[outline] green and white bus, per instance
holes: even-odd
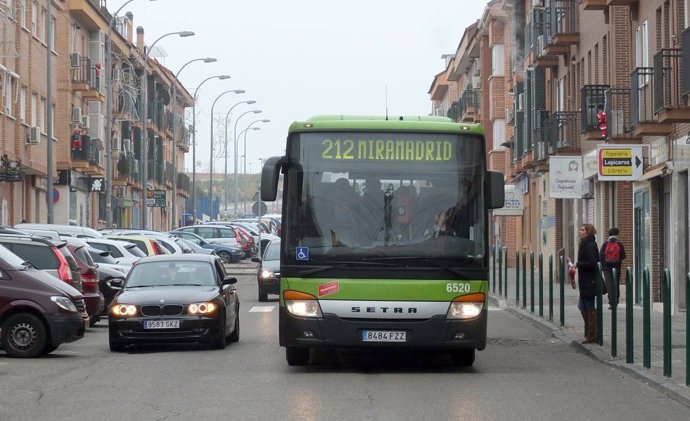
[[[282,226],[279,315],[279,342],[285,349],[288,365],[308,364],[311,348],[396,347],[407,349],[434,349],[450,353],[454,363],[464,366],[473,365],[476,351],[486,347],[489,256],[488,231],[489,209],[502,207],[504,202],[504,181],[502,173],[487,170],[484,130],[478,125],[457,123],[443,117],[319,116],[291,124],[288,134],[286,156],[267,158],[262,171],[261,198],[273,202],[277,196],[279,176],[282,171]]]

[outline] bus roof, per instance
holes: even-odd
[[[375,131],[441,132],[450,133],[463,133],[479,135],[484,135],[483,128],[477,123],[457,123],[446,117],[434,116],[399,116],[389,117],[383,116],[329,115],[317,115],[306,120],[293,122],[290,126],[289,133],[294,133],[316,131],[345,131],[352,130]]]

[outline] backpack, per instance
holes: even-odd
[[[614,264],[619,264],[621,261],[620,257],[621,251],[621,246],[619,242],[615,241],[609,241],[606,246],[604,252],[604,259],[605,263]]]

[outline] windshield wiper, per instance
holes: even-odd
[[[391,263],[389,263],[368,261],[364,259],[360,261],[335,261],[332,265],[328,265],[320,266],[300,271],[300,275],[308,275],[328,270],[333,269],[344,267],[372,266],[385,267],[397,267],[399,266]]]

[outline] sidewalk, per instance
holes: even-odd
[[[578,290],[566,283],[564,297],[565,309],[563,327],[560,320],[560,285],[555,277],[553,288],[553,321],[549,321],[549,302],[548,267],[545,271],[543,289],[543,316],[540,316],[539,299],[539,281],[538,272],[535,273],[534,288],[534,312],[531,311],[531,284],[529,268],[526,273],[526,306],[523,307],[523,275],[521,267],[519,275],[519,302],[516,302],[516,277],[515,268],[508,268],[507,293],[499,294],[498,275],[497,269],[494,292],[493,270],[490,269],[489,298],[492,303],[533,323],[538,327],[605,364],[618,369],[648,384],[672,398],[690,407],[690,387],[686,386],[686,349],[685,338],[686,332],[685,313],[672,315],[671,329],[672,335],[671,378],[663,376],[663,329],[662,308],[660,303],[654,303],[650,314],[651,348],[651,369],[643,368],[643,310],[641,305],[634,305],[633,310],[633,350],[634,358],[632,364],[626,363],[626,318],[625,286],[621,284],[621,297],[617,312],[617,356],[613,358],[611,342],[612,310],[608,310],[608,296],[603,296],[603,346],[592,344],[581,344],[584,332],[584,324],[577,304],[579,296]]]

